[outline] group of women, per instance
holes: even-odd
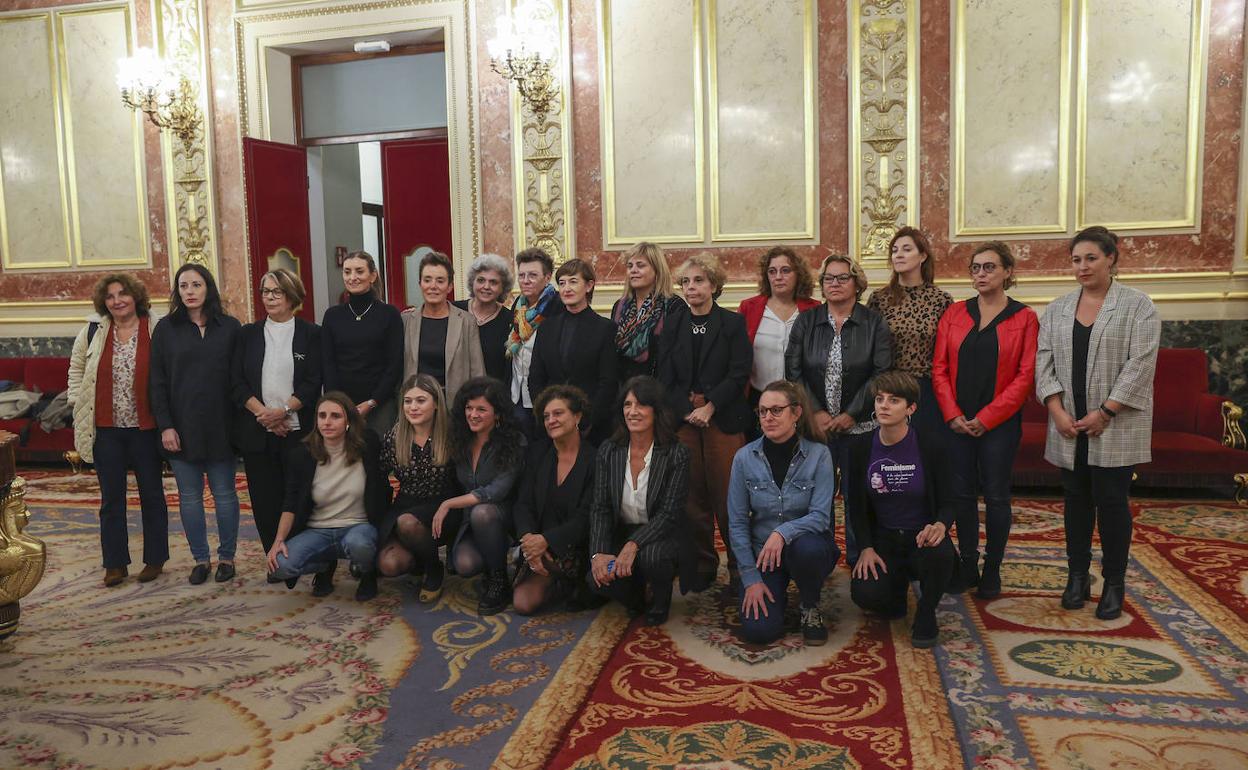
[[[467,274],[471,297],[452,303],[453,262],[433,251],[419,262],[420,306],[400,312],[379,297],[374,259],[356,251],[342,263],[346,300],[326,312],[320,327],[294,316],[305,298],[299,277],[281,268],[263,275],[257,288],[267,317],[245,326],[224,313],[213,275],[195,264],[177,270],[167,318],[156,321],[144,287],[126,274],[107,275],[94,292],[98,317],[75,340],[70,389],[79,452],[96,463],[101,490],[101,535],[106,587],[127,577],[126,469],[135,470],[144,522],[143,582],[157,577],[169,555],[161,456],[172,465],[197,585],[212,573],[203,506],[205,477],[214,499],[218,537],[216,582],[233,580],[239,513],[234,474],[240,453],[271,582],[295,583],[310,573],[314,595],[330,594],[338,560],[347,559],[361,601],[376,596],[378,576],[410,575],[424,604],[439,599],[447,573],[482,576],[478,611],[531,613],[558,602],[576,609],[614,598],[653,625],[667,620],[673,587],[702,592],[718,579],[715,527],[727,546],[727,573],[746,641],[766,644],[784,633],[788,584],[797,583],[799,629],[808,645],[826,641],[820,590],[839,559],[833,502],[839,487],[852,599],[869,612],[902,618],[912,580],[921,585],[911,639],[920,648],[937,643],[936,605],[943,594],[975,588],[982,599],[998,596],[1011,519],[1010,475],[1025,402],[1034,392],[1050,413],[1046,458],[1063,469],[1069,578],[1061,605],[1076,610],[1090,597],[1091,538],[1098,520],[1104,553],[1098,618],[1120,615],[1132,526],[1127,495],[1134,465],[1148,460],[1153,372],[1161,324],[1148,297],[1116,281],[1117,236],[1091,227],[1071,240],[1071,264],[1080,287],[1051,304],[1043,319],[1005,293],[1015,282],[1015,259],[1003,242],[976,247],[968,267],[976,296],[958,303],[935,284],[932,251],[922,232],[907,226],[891,239],[892,278],[863,305],[867,276],[848,256],[826,256],[815,276],[789,247],[774,247],[759,259],[759,295],[741,302],[739,314],[718,306],[726,273],[710,253],[689,258],[672,273],[660,247],[642,242],[624,254],[628,287],[606,318],[593,311],[594,267],[577,258],[556,266],[541,249],[475,259]],[[985,499],[986,545],[981,565],[978,501]]]

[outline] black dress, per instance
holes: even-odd
[[[484,324],[477,325],[486,374],[509,386],[512,372],[512,364],[506,357],[506,345],[511,326],[512,316],[506,307],[502,306],[496,316]],[[470,313],[469,299],[453,301],[453,305]]]
[[[434,465],[432,455],[433,439],[427,440],[423,448],[413,443],[409,462],[401,467],[397,461],[394,431],[389,431],[383,439],[380,460],[382,471],[393,475],[399,482],[399,493],[388,511],[378,524],[378,544],[385,544],[401,514],[410,513],[427,526],[431,526],[433,517],[441,502],[458,494],[458,484],[455,477],[455,465],[450,462],[442,466]],[[448,527],[448,532],[454,532],[454,528]]]

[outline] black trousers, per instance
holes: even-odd
[[[127,522],[127,469],[133,469],[139,490],[143,538],[143,560],[145,564],[163,565],[169,558],[167,501],[164,493],[158,431],[151,429],[98,427],[93,447],[94,464],[101,493],[100,521],[103,564],[105,568],[121,568],[130,564]]]
[[[632,574],[628,577],[616,578],[606,585],[600,587],[595,584],[592,571],[587,576],[588,586],[598,594],[618,601],[627,607],[638,610],[643,608],[645,586],[650,585],[656,606],[666,607],[670,601],[672,585],[677,569],[677,550],[669,543],[655,542],[640,547],[635,557]],[[617,554],[629,537],[638,527],[618,527],[614,541]]]
[[[891,530],[877,527],[874,533],[874,550],[884,560],[887,571],[874,578],[852,578],[851,583],[851,598],[860,608],[888,615],[903,615],[906,611],[906,596],[910,581],[916,578],[920,581],[921,594],[918,605],[918,614],[933,613],[948,585],[955,568],[957,555],[948,535],[936,546],[920,547],[915,543],[919,530]]]
[[[307,434],[304,430],[282,437],[266,432],[266,443],[263,451],[243,453],[244,468],[247,481],[253,516],[265,553],[269,552],[275,540],[285,491],[286,469],[286,457],[289,450]]]
[[[1061,475],[1065,501],[1064,516],[1068,569],[1073,573],[1087,573],[1091,563],[1091,546],[1094,527],[1099,530],[1102,547],[1102,576],[1106,584],[1122,585],[1125,579],[1133,528],[1133,519],[1129,503],[1129,490],[1133,475],[1133,466],[1107,467],[1090,466],[1087,461],[1088,445],[1086,436],[1081,435],[1077,442],[1074,470],[1062,470]]]

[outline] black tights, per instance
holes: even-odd
[[[469,511],[467,530],[454,549],[452,557],[456,573],[463,578],[471,577],[483,571],[495,572],[506,569],[506,552],[510,543],[507,516],[504,510],[495,504],[484,503],[473,506]]]
[[[429,528],[411,513],[404,513],[398,517],[392,534],[380,552],[378,560],[379,570],[382,576],[391,577],[401,575],[408,572],[417,564],[423,565],[427,570],[436,569],[439,565],[437,550],[438,545]]]

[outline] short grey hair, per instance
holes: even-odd
[[[499,255],[492,253],[486,253],[475,258],[468,268],[466,277],[468,290],[470,294],[477,275],[483,271],[490,270],[497,272],[500,277],[502,284],[499,300],[503,302],[510,294],[514,284],[514,272],[508,260]]]

